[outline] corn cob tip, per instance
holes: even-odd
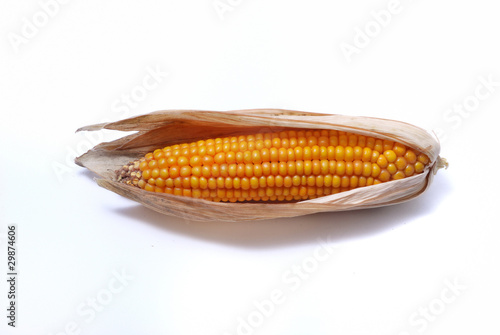
[[[444,168],[445,170],[448,169],[449,165],[449,164],[446,158],[445,158],[438,156],[435,166],[433,170],[433,174],[435,175],[440,169]]]
[[[447,159],[439,156],[437,161],[437,165],[440,170],[442,168],[447,169],[449,167],[449,163],[448,163]]]

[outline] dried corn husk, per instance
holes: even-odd
[[[296,216],[320,212],[341,211],[377,207],[400,203],[411,199],[423,193],[431,183],[433,176],[439,168],[447,166],[447,161],[439,157],[440,145],[435,136],[420,128],[407,123],[379,118],[323,114],[273,109],[255,109],[220,112],[192,110],[174,110],[160,111],[115,122],[105,123],[82,127],[77,131],[94,131],[105,129],[137,132],[114,141],[100,144],[76,159],[76,163],[96,173],[100,178],[96,180],[99,185],[118,194],[138,202],[149,208],[161,213],[180,217],[190,220],[210,220],[229,221],[254,220]],[[359,188],[341,193],[293,203],[224,203],[167,194],[150,192],[117,181],[116,172],[124,165],[160,147],[202,139],[251,133],[279,131],[287,128],[332,129],[396,141],[413,148],[427,155],[430,161],[423,173],[407,178]]]

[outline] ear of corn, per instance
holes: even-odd
[[[295,201],[311,199],[412,176],[423,172],[429,161],[427,156],[400,143],[335,130],[294,129],[271,133],[262,133],[201,140],[195,142],[172,145],[150,152],[140,159],[123,166],[118,172],[118,180],[148,191],[200,198],[212,201],[236,202],[253,201]]]
[[[78,130],[90,131],[108,129],[138,132],[108,143],[102,143],[76,159],[76,163],[93,171],[102,177],[96,181],[101,186],[161,213],[196,220],[218,220],[233,221],[295,216],[319,212],[347,210],[385,206],[409,200],[423,193],[431,183],[433,176],[439,168],[448,166],[446,161],[439,156],[440,147],[436,137],[422,129],[403,122],[373,118],[311,113],[282,110],[250,110],[221,112],[180,110],[176,111],[161,111],[115,122],[84,127]]]

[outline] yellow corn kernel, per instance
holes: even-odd
[[[393,163],[397,158],[397,157],[396,153],[392,150],[386,150],[385,152],[384,150],[384,155],[389,163]]]
[[[386,168],[388,172],[392,175],[394,175],[398,170],[395,164],[393,163],[389,163]]]
[[[415,171],[416,173],[420,173],[424,171],[425,165],[421,162],[419,161],[415,163]]]
[[[378,159],[376,160],[376,164],[380,166],[382,168],[386,168],[388,164],[388,161],[385,155],[379,155]]]
[[[406,168],[407,164],[406,160],[405,158],[400,156],[396,159],[395,164],[398,170],[404,170]]]
[[[414,165],[410,164],[408,164],[405,169],[404,172],[407,177],[412,176],[415,172],[415,170]]]
[[[405,160],[406,159],[409,164],[413,164],[417,161],[417,157],[413,150],[409,149],[409,151],[408,149],[404,155]]]
[[[396,154],[398,157],[402,157],[406,152],[407,151],[405,145],[404,145],[400,143],[395,143],[392,149]]]

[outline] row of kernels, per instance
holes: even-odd
[[[245,176],[249,177],[253,176],[282,175],[310,175],[329,174],[350,175],[354,174],[367,176],[371,174],[377,174],[381,167],[377,163],[364,162],[359,160],[352,162],[321,160],[298,161],[282,162],[265,162],[261,164],[214,164],[210,166],[198,166],[194,167],[186,166],[179,167],[146,169],[141,172],[137,171],[138,176],[142,176],[145,179],[163,177],[161,178],[194,176],[215,177],[221,176],[225,177],[229,176],[232,177],[236,176],[241,177]],[[396,166],[392,163],[383,167]]]
[[[305,199],[313,197],[334,194],[351,189],[347,187],[339,188],[306,186],[294,186],[289,188],[281,187],[260,188],[252,189],[191,189],[179,187],[168,187],[162,188],[158,187],[147,190],[162,193],[187,196],[197,198],[201,198],[211,200],[215,198],[240,198],[240,201],[248,201],[255,200],[256,197],[279,197],[298,196],[302,199]]]
[[[253,135],[244,135],[196,141],[198,142],[178,144],[159,149],[149,156],[152,157],[162,151],[177,155],[182,155],[180,151],[185,149],[187,154],[191,148],[220,145],[227,144],[232,144],[221,150],[226,152],[233,148],[236,152],[239,144],[252,143],[251,146],[271,147],[284,148],[293,147],[298,145],[303,146],[320,145],[349,146],[353,147],[357,146],[366,147],[381,152],[392,149],[399,155],[404,154],[406,147],[400,143],[388,140],[376,139],[376,138],[333,130],[291,130],[272,133],[261,133]]]
[[[383,171],[378,178],[369,177],[347,176],[319,176],[319,178],[301,176],[299,184],[294,182],[289,179],[287,184],[287,179],[280,176],[270,183],[269,178],[244,178],[240,181],[239,188],[232,184],[233,188],[229,187],[227,178],[223,180],[219,178],[205,181],[205,185],[202,183],[199,184],[200,188],[191,188],[189,178],[179,178],[170,183],[166,183],[160,186],[153,185],[149,183],[141,185],[145,190],[163,193],[188,196],[207,199],[212,201],[216,198],[236,198],[240,201],[258,200],[254,197],[264,198],[260,200],[268,199],[273,196],[301,196],[292,200],[299,200],[310,199],[319,196],[334,194],[354,189],[360,187],[379,184],[385,181],[384,174],[388,174],[388,171]]]
[[[193,167],[197,166],[227,163],[227,164],[240,163],[251,164],[249,163],[258,164],[264,162],[284,162],[298,160],[308,160],[321,159],[351,162],[357,160],[376,162],[383,167],[392,162],[398,161],[398,166],[405,165],[408,163],[414,164],[417,160],[422,162],[427,159],[425,155],[421,155],[417,156],[413,151],[408,150],[404,156],[398,156],[394,150],[386,150],[381,154],[377,151],[369,148],[355,147],[330,146],[326,147],[322,146],[311,146],[313,147],[278,148],[264,148],[260,150],[246,151],[212,152],[213,156],[210,154],[188,156],[177,156],[161,157],[158,159],[145,159],[140,162],[139,167],[142,171],[148,169],[169,167],[178,165],[180,167],[188,165]]]
[[[229,198],[227,199],[235,198],[239,201],[264,200],[274,200],[272,197],[286,197],[286,200],[301,200],[314,198],[320,196],[329,195],[354,189],[360,187],[379,184],[384,181],[378,179],[353,176],[351,177],[344,176],[331,184],[315,185],[310,183],[295,185],[288,187],[281,186],[263,187],[260,186],[256,187],[236,189],[236,188],[202,188],[195,189],[183,187],[183,185],[173,185],[162,187],[146,184],[145,190],[156,192],[202,198],[209,200]],[[256,197],[262,198],[264,199],[256,199]],[[284,198],[280,198],[279,200],[284,200]]]
[[[371,176],[359,176],[355,175],[349,176],[346,175],[342,176],[329,174],[316,176],[282,176],[240,177],[212,177],[208,178],[202,177],[181,177],[164,179],[160,178],[150,178],[147,183],[142,180],[141,188],[145,188],[147,185],[160,187],[179,188],[220,189],[218,188],[233,189],[252,189],[270,187],[313,186],[324,187],[349,187],[368,186],[372,184],[375,179],[386,181],[390,179],[390,174],[385,170],[375,177]]]
[[[387,177],[382,177],[383,182],[392,179],[399,179],[413,175],[415,172],[419,173],[423,171],[424,165],[420,162],[414,164],[408,164],[403,167],[393,163],[379,165],[374,163],[358,161],[350,162],[340,162],[324,160],[314,160],[312,161],[303,161],[274,163],[250,164],[215,164],[211,166],[193,167],[188,166],[167,168],[147,170],[134,172],[134,177],[141,178],[151,183],[155,180],[163,180],[181,177],[205,178],[216,177],[246,177],[277,176],[316,175],[336,174],[341,176],[346,175],[350,176],[354,175],[367,177],[370,176],[375,178],[383,172],[388,172]]]
[[[350,134],[330,136],[327,131],[298,131],[303,135],[307,135],[302,137],[282,137],[281,133],[261,134],[227,138],[222,139],[218,138],[214,140],[204,140],[188,144],[186,143],[178,145],[168,146],[162,149],[158,149],[153,153],[146,155],[147,160],[154,158],[158,159],[163,154],[177,156],[181,155],[188,156],[195,153],[202,148],[212,147],[210,151],[221,152],[255,150],[259,150],[263,148],[293,148],[297,146],[301,147],[318,145],[319,146],[335,146],[366,147],[380,152],[391,149],[401,153],[406,150],[405,146],[396,142],[358,135]],[[294,131],[289,131],[289,133],[294,133]]]

